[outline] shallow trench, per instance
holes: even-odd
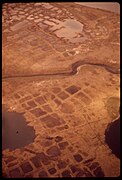
[[[34,74],[20,75],[8,76],[10,75],[6,76],[3,76],[2,79],[6,79],[17,78],[23,78],[36,77],[43,76],[41,77],[46,77],[46,76],[48,77],[53,76],[53,77],[58,75],[61,76],[68,76],[75,75],[78,71],[78,67],[85,65],[91,65],[105,68],[108,72],[115,74],[120,74],[120,73],[119,69],[115,68],[113,68],[110,66],[105,64],[93,63],[90,62],[85,60],[79,60],[72,64],[70,68],[70,69],[72,69],[67,72],[61,72],[59,73],[57,72],[45,74],[40,74],[42,73],[38,74]]]

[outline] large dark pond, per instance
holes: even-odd
[[[116,157],[120,158],[120,118],[119,118],[113,122],[109,124],[105,132],[105,141],[108,145],[109,147],[116,156]]]
[[[33,128],[27,125],[27,123],[23,115],[24,114],[13,112],[8,112],[7,109],[3,108],[2,109],[2,148],[3,150],[9,148],[7,149],[13,150],[17,148],[20,148],[25,146],[33,142],[35,137],[35,132]]]

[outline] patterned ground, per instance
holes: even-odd
[[[119,116],[119,93],[120,89],[119,64],[119,16],[113,13],[81,6],[71,3],[9,3],[3,4],[2,29],[2,58],[3,62],[2,98],[2,103],[8,110],[13,112],[22,113],[26,120],[27,124],[35,130],[35,137],[34,142],[24,147],[13,150],[7,149],[3,150],[2,164],[3,173],[3,177],[32,177],[93,177],[115,177],[120,175],[120,160],[113,154],[105,142],[104,132],[108,124]],[[77,68],[76,74],[70,76],[50,75],[30,77],[20,77],[24,75],[53,74],[63,72],[70,72],[72,64],[80,60],[95,64],[99,64],[99,66],[85,64]],[[83,30],[76,33],[71,29],[75,27],[69,23],[67,28],[62,27],[61,22],[65,22],[66,19],[73,19],[73,23],[80,22],[83,26]],[[111,67],[116,73],[111,72],[106,70],[103,65]],[[67,31],[71,35],[67,36]],[[13,76],[21,76],[16,78]]]

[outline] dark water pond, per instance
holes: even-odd
[[[105,141],[108,145],[109,147],[116,156],[116,157],[120,158],[120,118],[117,119],[117,120],[109,124],[105,132]]]
[[[14,150],[14,149],[23,147],[33,142],[35,137],[35,132],[33,128],[27,125],[26,121],[23,115],[24,114],[13,112],[8,112],[7,109],[3,108],[2,109],[2,148],[3,150],[9,148],[10,150]]]

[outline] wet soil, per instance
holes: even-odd
[[[2,148],[3,150],[9,148],[11,150],[18,148],[24,147],[25,146],[33,142],[35,137],[35,132],[33,128],[27,125],[26,121],[23,115],[23,114],[18,113],[14,112],[8,112],[7,109],[3,108],[2,109]]]
[[[119,112],[118,111],[120,104],[120,98],[118,97],[113,96],[111,97],[107,100],[106,106],[109,116],[113,119],[114,119],[119,116]]]

